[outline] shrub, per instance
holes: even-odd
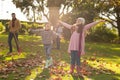
[[[32,28],[32,25],[25,22],[22,22],[21,24],[20,33],[25,34],[29,33],[28,32],[28,30],[31,26]]]
[[[0,33],[4,32],[5,28],[4,26],[0,21]]]
[[[105,26],[107,25],[97,25],[99,26],[95,26],[95,27],[91,29],[90,34],[88,34],[87,39],[88,41],[92,41],[103,42],[114,42],[114,39],[117,38],[117,34],[115,32],[117,31],[113,28],[109,28]]]
[[[25,34],[29,34],[29,29],[34,28],[35,28],[35,29],[39,27],[39,28],[44,26],[42,25],[37,24],[39,23],[32,23],[22,22],[21,25],[20,33]]]

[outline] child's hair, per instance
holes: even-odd
[[[78,17],[76,24],[74,25],[78,26],[78,30],[77,31],[78,33],[82,33],[85,22],[85,19],[81,17],[79,19]]]
[[[48,28],[46,29],[49,30],[47,29],[51,30],[51,24],[52,23],[49,22],[45,23],[45,25],[44,29]]]
[[[80,24],[75,26],[78,26],[78,28],[77,32],[80,33],[84,30],[83,29],[84,25],[82,24]]]
[[[79,18],[77,18],[77,24],[76,22],[77,25],[80,24],[84,25],[85,23],[85,19],[81,17]]]

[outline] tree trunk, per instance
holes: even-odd
[[[118,31],[118,35],[120,38],[120,18],[117,19],[117,21]]]
[[[34,17],[36,17],[35,12],[35,8],[33,6],[33,22],[32,27],[35,27],[36,18]]]
[[[118,33],[119,41],[120,44],[120,7],[117,6],[115,9],[115,10],[117,17],[116,16],[117,22],[116,20],[117,24]]]
[[[117,27],[118,25],[117,29],[118,27],[118,33],[119,41],[120,43],[120,19],[117,20]]]
[[[56,24],[59,17],[59,7],[49,7],[49,20],[52,24],[54,28]]]

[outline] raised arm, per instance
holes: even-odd
[[[40,35],[43,30],[44,29],[30,29],[30,32],[34,34]]]
[[[63,25],[65,27],[69,29],[71,29],[72,25],[70,25],[62,21],[59,21],[59,23]]]
[[[102,22],[104,22],[104,20],[99,20],[101,21],[97,21],[87,24],[86,26],[85,24],[84,30],[87,30],[99,23]]]

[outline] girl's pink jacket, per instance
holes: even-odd
[[[78,33],[75,31],[74,31],[71,36],[68,49],[68,53],[71,53],[71,50],[77,50],[78,52],[79,48],[79,40],[80,42],[79,37],[79,33]],[[94,22],[90,23],[84,26],[82,35],[81,42],[82,43],[81,46],[82,50],[81,48],[82,52],[81,50],[81,55],[85,54],[84,48],[85,44],[85,31],[86,31],[90,28],[98,23],[99,22]],[[69,29],[71,29],[72,25],[70,25],[64,22],[60,21],[60,23],[64,26]]]

